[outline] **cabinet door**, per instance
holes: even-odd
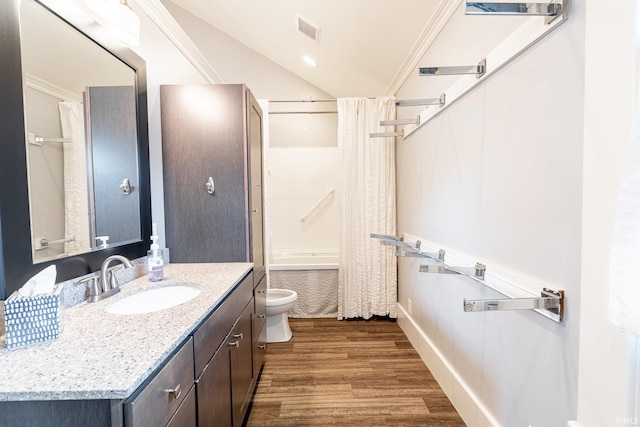
[[[196,409],[195,390],[195,386],[192,386],[184,401],[171,419],[167,425],[167,427],[197,427],[196,418]]]
[[[247,178],[246,128],[244,106],[244,85],[181,85],[161,87],[161,116],[167,247],[171,248],[171,262],[218,262],[251,261],[249,249],[249,216]],[[207,183],[210,177],[213,183],[213,194],[208,194]]]
[[[259,105],[249,91],[247,91],[248,102],[247,102],[249,126],[250,185],[251,229],[251,243],[254,268],[256,275],[256,280],[260,280],[265,275],[264,232],[263,185],[263,149],[262,126],[262,112]]]
[[[230,347],[226,341],[206,366],[196,383],[198,427],[232,427],[231,389],[230,357]]]
[[[254,290],[254,310],[252,335],[254,352],[253,357],[253,377],[256,381],[262,366],[266,353],[266,278],[263,278]]]
[[[230,348],[231,378],[232,395],[233,417],[233,423],[234,427],[241,426],[248,408],[250,400],[250,393],[252,381],[252,353],[253,349],[251,336],[251,332],[253,309],[253,300],[244,310],[232,332],[229,339]]]

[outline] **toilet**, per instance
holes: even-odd
[[[297,299],[297,294],[295,291],[286,289],[268,289],[266,293],[266,311],[267,343],[284,342],[290,341],[292,334],[289,324],[287,312],[293,308]]]

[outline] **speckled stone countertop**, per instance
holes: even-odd
[[[128,397],[191,333],[252,268],[252,263],[223,263],[219,264],[169,264],[165,266],[165,281],[152,283],[144,276],[123,285],[121,292],[105,300],[89,304],[85,302],[64,310],[62,317],[62,331],[59,339],[11,350],[0,348],[0,401],[36,400],[121,399]],[[203,290],[197,297],[180,305],[161,311],[137,315],[118,315],[107,313],[104,308],[110,303],[142,288],[164,286],[169,282],[187,282],[196,284]]]

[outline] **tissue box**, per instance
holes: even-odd
[[[60,333],[61,317],[61,286],[50,294],[28,297],[21,297],[14,293],[5,302],[5,311],[6,347],[10,349],[34,343],[58,338]]]

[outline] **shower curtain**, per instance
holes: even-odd
[[[78,253],[90,251],[91,247],[90,236],[88,205],[88,194],[85,141],[84,118],[83,106],[80,102],[62,101],[59,105],[60,117],[63,137],[68,139],[72,142],[63,144],[65,215],[65,238],[74,238],[74,241],[65,244],[65,253]]]
[[[338,319],[361,318],[368,319],[375,315],[397,318],[397,276],[396,259],[391,249],[370,238],[370,233],[396,235],[395,150],[395,137],[369,139],[369,132],[380,132],[380,120],[395,119],[395,98],[387,97],[373,100],[364,98],[343,98],[338,100],[338,142],[341,167],[341,215],[339,252]]]

